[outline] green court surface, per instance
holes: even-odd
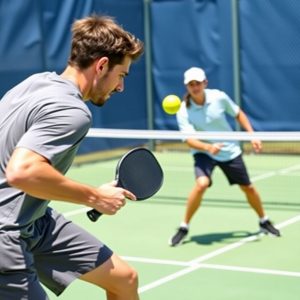
[[[133,203],[128,201],[126,206],[115,216],[103,216],[95,223],[90,222],[86,216],[84,207],[53,201],[51,205],[70,219],[94,234],[137,269],[139,274],[140,298],[144,300],[193,300],[199,299],[222,300],[280,300],[284,299],[293,300],[300,300],[300,201],[299,197],[300,177],[300,158],[296,155],[244,155],[251,178],[261,195],[266,213],[281,231],[283,237],[277,238],[258,234],[258,221],[255,214],[249,207],[242,193],[237,186],[230,187],[222,173],[216,169],[213,178],[213,185],[205,195],[202,206],[193,220],[188,238],[182,245],[174,248],[168,246],[168,240],[178,226],[184,213],[186,197],[194,183],[192,159],[188,152],[155,152],[163,168],[165,175],[163,187],[153,198],[147,201]],[[68,176],[80,181],[96,186],[112,180],[117,160],[107,160],[75,166],[69,171]],[[100,289],[77,279],[59,298],[48,290],[49,299],[76,300],[87,298],[92,299],[105,299],[105,293]]]

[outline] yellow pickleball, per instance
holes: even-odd
[[[168,114],[172,115],[177,113],[180,108],[181,104],[181,101],[179,97],[175,95],[168,95],[163,99],[162,104],[163,110]]]

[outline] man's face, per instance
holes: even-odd
[[[124,89],[124,79],[128,74],[132,59],[126,56],[122,63],[122,64],[115,65],[112,69],[108,70],[108,64],[106,65],[104,70],[99,74],[96,75],[93,82],[90,93],[90,98],[92,103],[97,106],[102,106],[110,97],[113,93],[118,92],[122,92]]]

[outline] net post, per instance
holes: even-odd
[[[231,11],[232,19],[232,47],[233,51],[232,55],[233,61],[233,78],[234,98],[235,102],[241,107],[242,103],[241,102],[241,88],[240,67],[240,49],[239,28],[239,0],[231,0],[231,7],[232,13]],[[241,129],[238,123],[239,122],[235,122],[236,129],[239,130]]]

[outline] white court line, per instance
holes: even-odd
[[[122,256],[123,259],[127,261],[138,262],[152,264],[166,265],[185,266],[187,267],[191,265],[189,262],[177,261],[172,260],[154,259],[148,258],[136,257]]]
[[[251,242],[257,240],[259,237],[259,235],[254,235],[246,238],[241,239],[241,240],[216,250],[205,255],[199,257],[189,262],[192,264],[194,264],[203,262],[220,255],[237,248],[249,242]]]
[[[220,270],[233,271],[243,272],[261,274],[265,274],[283,276],[296,277],[300,277],[300,272],[295,272],[276,270],[267,269],[255,268],[244,267],[228,266],[223,265],[207,264],[201,264],[202,269],[203,268]]]
[[[275,275],[284,276],[296,277],[300,277],[300,272],[294,272],[278,270],[270,269],[255,268],[245,267],[230,266],[226,265],[212,264],[206,264],[202,263],[198,264],[199,268],[213,269],[222,270],[234,271],[243,272],[255,273]],[[170,265],[179,266],[192,267],[198,265],[196,264],[191,264],[191,262],[186,262],[170,260],[152,259],[146,258],[132,257],[122,256],[123,259],[127,261],[153,264],[164,265]]]
[[[300,169],[300,164],[296,165],[294,165],[289,167],[280,169],[275,171],[273,171],[263,174],[252,177],[251,180],[253,182],[261,180],[272,177],[278,175],[286,175],[292,172]]]
[[[157,287],[178,278],[179,277],[183,276],[201,268],[201,265],[196,264],[196,265],[188,267],[184,269],[169,275],[151,283],[139,288],[138,291],[139,295],[140,294],[144,292]]]
[[[276,225],[276,227],[280,229],[286,227],[299,221],[300,221],[300,215],[296,216],[283,222],[280,222],[282,223]]]
[[[259,175],[252,177],[251,176],[251,181],[254,182],[265,179],[275,176],[278,174],[280,174],[274,171],[272,172],[270,172]]]
[[[300,170],[300,164],[296,165],[294,165],[292,166],[281,170],[280,173],[283,174],[289,173],[291,172]]]
[[[171,281],[199,269],[204,267],[205,265],[201,263],[209,259],[217,256],[224,253],[237,248],[251,241],[258,239],[258,235],[253,236],[241,239],[241,240],[232,244],[221,248],[217,250],[207,254],[199,257],[188,262],[187,263],[189,266],[186,268],[165,277],[163,277],[149,284],[143,286],[139,288],[139,294],[149,290]],[[275,226],[279,228],[283,228],[287,226],[300,221],[300,215],[297,216]],[[278,275],[281,272],[286,272],[284,271],[278,271],[274,270],[273,273]],[[264,269],[259,269],[261,274]],[[248,268],[249,270],[251,269],[254,273],[254,269]],[[295,277],[298,276],[293,273]],[[235,267],[231,267],[232,270]],[[268,272],[272,272],[270,269]],[[291,271],[287,273],[292,273]],[[265,273],[267,272],[265,269]],[[280,274],[283,275],[283,273]]]

